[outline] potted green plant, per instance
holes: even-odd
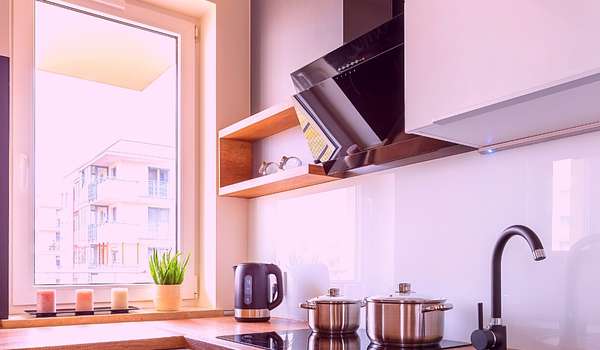
[[[161,311],[175,311],[179,309],[181,305],[181,285],[184,279],[185,272],[189,261],[190,255],[188,255],[182,263],[182,256],[180,252],[173,254],[169,251],[159,255],[158,251],[155,248],[149,260],[149,267],[151,275],[156,285],[154,302],[156,310]]]

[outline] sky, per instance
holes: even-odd
[[[64,177],[119,139],[125,139],[172,146],[176,147],[176,66],[174,64],[144,90],[140,91],[49,72],[36,69],[35,80],[35,156],[36,202],[45,205],[52,205],[58,202]],[[59,18],[53,20],[56,11],[46,11],[38,6],[36,17],[36,32],[43,32],[46,26],[65,26],[65,31],[77,31],[76,27],[68,28],[74,24]],[[127,31],[138,30],[123,25],[124,35]],[[44,39],[61,41],[61,37],[57,36]],[[161,36],[166,40],[175,41],[172,37]],[[165,45],[158,45],[156,49],[164,49]],[[173,62],[175,62],[175,50],[173,50]],[[36,63],[42,58],[36,56]],[[88,16],[83,13],[76,16]],[[112,38],[105,38],[109,43]],[[115,35],[114,31],[107,35]],[[111,64],[119,65],[118,61]]]

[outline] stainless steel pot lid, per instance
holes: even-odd
[[[447,300],[444,298],[433,298],[426,296],[420,295],[412,291],[411,290],[411,285],[408,283],[400,283],[399,287],[397,292],[392,294],[380,296],[376,296],[368,297],[366,301],[373,302],[383,303],[426,304],[432,304],[443,303]]]
[[[331,288],[328,290],[328,294],[320,296],[307,300],[307,303],[314,304],[323,304],[344,303],[349,304],[360,303],[362,299],[355,299],[342,296],[340,292],[339,288]]]

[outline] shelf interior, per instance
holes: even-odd
[[[219,195],[246,198],[252,198],[335,180],[337,177],[327,176],[320,165],[310,164],[305,164],[297,168],[281,170],[274,174],[258,177],[254,176],[253,169],[254,162],[253,143],[298,126],[299,122],[291,100],[284,103],[274,106],[251,116],[223,129],[219,133]]]

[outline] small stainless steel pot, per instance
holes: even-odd
[[[359,328],[360,322],[360,310],[366,303],[362,300],[341,297],[338,288],[331,288],[328,295],[317,297],[300,304],[300,307],[308,310],[308,320],[310,328],[316,333],[327,334],[340,334],[353,333]]]
[[[400,283],[398,292],[392,295],[367,298],[367,334],[373,343],[380,345],[389,345],[407,347],[415,347],[439,344],[443,337],[445,311],[452,309],[453,305],[445,303],[446,299],[436,299],[418,296],[410,291],[410,283]]]

